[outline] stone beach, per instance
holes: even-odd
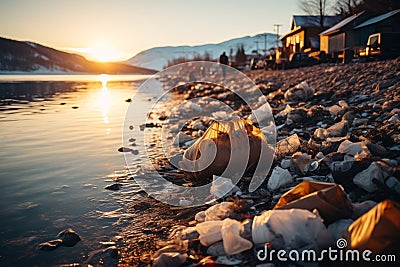
[[[284,193],[304,181],[325,182],[340,185],[351,203],[352,211],[346,218],[349,222],[338,221],[342,231],[332,235],[338,238],[351,223],[376,204],[386,199],[400,200],[400,59],[382,61],[344,64],[323,64],[298,69],[270,71],[257,70],[245,73],[260,89],[271,107],[275,123],[277,142],[274,160],[266,180],[255,192],[249,193],[248,188],[249,178],[245,175],[237,184],[240,190],[218,200],[212,200],[209,205],[194,207],[174,207],[157,201],[141,191],[142,197],[128,204],[127,213],[135,214],[136,219],[121,232],[119,243],[119,266],[146,266],[154,262],[154,266],[255,266],[260,263],[252,249],[227,257],[220,241],[209,247],[203,245],[195,230],[201,221],[199,213],[222,201],[232,203],[232,211],[219,219],[232,218],[246,225],[245,221],[273,208]],[[143,130],[155,133],[147,135],[151,160],[167,180],[180,185],[193,186],[203,182],[184,179],[185,175],[169,163],[161,151],[163,146],[156,133],[167,118],[170,106],[154,110],[151,116],[155,122],[142,126]],[[241,117],[247,117],[252,113],[233,93],[215,85],[192,83],[178,86],[174,91],[171,104],[195,97],[209,97],[217,99],[233,107]],[[180,146],[180,152],[185,151],[210,126],[211,121],[194,116],[193,120],[185,123],[182,129],[183,135],[173,141]],[[187,105],[187,109],[181,112],[195,112],[198,107]],[[147,175],[143,168],[127,180],[139,175]],[[215,114],[229,118],[231,114]],[[337,227],[330,223],[328,230]],[[163,82],[174,84],[169,79]],[[121,147],[121,152],[130,152]],[[361,214],[359,207],[363,207]],[[240,234],[245,235],[246,230]]]

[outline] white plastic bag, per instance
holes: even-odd
[[[317,250],[329,246],[332,242],[330,234],[323,223],[321,218],[316,210],[313,213],[307,210],[299,209],[291,209],[289,210],[270,210],[263,213],[259,216],[254,216],[252,231],[252,239],[255,244],[263,244],[269,241],[274,249],[283,249],[287,251],[294,249],[300,251],[307,249],[313,249]]]
[[[215,205],[209,208],[205,211],[205,221],[223,220],[223,219],[227,218],[234,213],[234,203],[232,202],[222,202],[220,203]]]
[[[253,245],[252,242],[241,237],[240,235],[244,230],[244,226],[238,221],[228,218],[223,221],[221,231],[225,253],[231,255],[237,254],[252,248]]]
[[[196,229],[199,234],[199,239],[201,244],[205,246],[209,246],[223,239],[223,244],[225,253],[229,255],[234,255],[249,249],[253,246],[252,242],[241,237],[240,235],[244,230],[244,226],[238,221],[231,219],[227,218],[222,221],[211,221],[200,223],[196,225]]]
[[[205,221],[207,222],[200,223],[196,225],[196,229],[199,234],[199,238],[200,242],[203,246],[208,246],[213,244],[221,240],[222,240],[221,230],[223,222],[224,221]]]
[[[252,111],[252,112],[249,117],[250,120],[254,123],[258,123],[260,124],[264,122],[268,122],[272,120],[273,118],[272,112],[270,106],[268,102],[267,102],[257,109]]]
[[[309,85],[306,81],[304,81],[291,88],[285,92],[284,96],[287,101],[298,102],[300,102],[305,101],[313,96],[314,92],[314,88]]]

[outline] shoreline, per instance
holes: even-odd
[[[399,167],[400,159],[400,129],[393,124],[400,112],[400,60],[391,60],[365,63],[335,64],[325,64],[302,68],[282,71],[252,71],[244,73],[256,83],[267,99],[272,109],[276,124],[278,141],[297,133],[300,138],[301,145],[297,150],[315,157],[319,152],[324,151],[324,156],[337,150],[338,144],[317,138],[314,132],[319,128],[326,129],[338,122],[347,114],[352,114],[352,123],[350,128],[341,134],[339,141],[348,140],[354,142],[368,140],[373,144],[370,149],[372,154],[371,158],[362,159],[369,164],[386,158],[395,161]],[[194,216],[198,211],[207,209],[207,207],[187,208],[173,208],[143,194],[143,200],[129,204],[128,211],[140,217],[140,224],[136,220],[121,232],[123,246],[120,252],[119,266],[146,266],[150,261],[150,255],[167,244],[168,233],[177,225],[191,226],[195,225]],[[299,179],[275,192],[269,192],[266,188],[266,181],[250,198],[255,210],[246,210],[247,216],[254,216],[262,211],[271,209],[277,200],[277,196],[299,183]],[[290,103],[285,98],[284,93],[305,80],[316,91],[313,95],[303,101]],[[396,194],[384,191],[374,194],[355,188],[350,187],[349,192],[352,201],[359,202],[366,200],[380,201],[388,197],[396,198]],[[189,88],[182,88],[182,92],[176,92],[177,100],[186,98],[200,93],[194,92]],[[163,163],[160,143],[154,149],[155,156],[151,160]],[[197,254],[197,261],[206,256],[205,252],[198,243],[191,244],[203,252]],[[160,169],[167,173],[171,171],[170,165],[159,165]],[[273,164],[270,171],[282,163],[282,158],[278,158]],[[247,193],[245,188],[248,181],[239,182],[239,188]],[[157,111],[158,115],[169,111],[167,106],[164,110]],[[392,174],[398,179],[399,169]],[[334,115],[333,110],[339,106],[339,111]],[[291,111],[285,112],[289,103]],[[345,105],[341,106],[339,101],[344,101]],[[312,144],[308,144],[307,140],[313,140]],[[289,116],[293,123],[287,122]],[[170,173],[173,177],[177,173]],[[250,253],[245,253],[248,258]],[[296,177],[302,178],[301,174]]]

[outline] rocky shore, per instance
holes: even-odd
[[[284,193],[303,182],[326,182],[343,187],[350,208],[348,215],[343,214],[332,219],[329,212],[319,211],[328,230],[333,223],[340,221],[346,225],[339,234],[329,233],[340,238],[349,225],[377,204],[387,199],[400,201],[400,59],[391,60],[364,63],[336,64],[325,64],[284,71],[252,71],[245,74],[255,82],[270,104],[277,131],[277,143],[274,160],[267,179],[253,194],[248,192],[248,179],[244,176],[237,185],[239,190],[207,205],[193,208],[173,207],[153,199],[142,192],[142,198],[129,204],[128,211],[140,219],[127,226],[121,234],[119,257],[119,266],[147,266],[155,261],[155,266],[253,266],[261,263],[252,249],[228,257],[221,241],[206,247],[200,238],[198,225],[202,223],[201,212],[214,207],[223,201],[229,203],[229,211],[218,219],[223,220],[229,218],[239,221],[246,227],[246,222],[275,207]],[[193,84],[177,86],[172,104],[176,101],[198,97],[213,97],[238,109],[240,116],[247,117],[251,113],[233,93],[217,86]],[[177,184],[194,185],[197,181],[187,181],[183,174],[166,161],[160,140],[153,138],[152,160],[167,179]],[[211,122],[197,117],[183,126],[184,133],[191,138],[180,143],[183,152],[210,126]],[[156,123],[163,123],[170,107],[154,111],[153,117]],[[245,233],[241,232],[243,239],[252,240]],[[145,126],[156,130],[154,124]]]

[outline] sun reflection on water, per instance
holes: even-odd
[[[101,108],[102,112],[102,116],[104,124],[109,124],[110,122],[108,115],[111,103],[111,96],[109,91],[107,87],[107,83],[110,79],[108,75],[104,74],[100,74],[102,75],[99,75],[99,80],[101,81],[102,85],[101,91],[99,97],[99,104]],[[109,128],[106,133],[109,134]]]

